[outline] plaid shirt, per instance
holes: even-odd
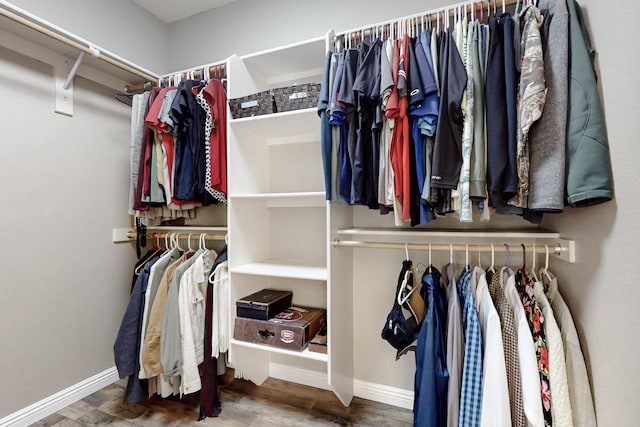
[[[460,399],[459,427],[469,427],[480,426],[481,416],[482,392],[483,357],[481,327],[479,322],[478,313],[474,303],[470,287],[471,269],[467,268],[462,274],[458,282],[459,292],[462,308],[462,317],[465,340],[464,345],[462,384]]]

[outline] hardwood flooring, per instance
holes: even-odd
[[[119,381],[49,416],[32,426],[40,427],[117,426],[226,426],[230,427],[345,426],[396,427],[412,425],[413,419],[412,411],[355,397],[346,409],[332,392],[271,378],[259,387],[248,381],[236,379],[220,388],[220,398],[222,402],[222,414],[217,418],[208,418],[202,422],[197,421],[200,395],[196,392],[181,399],[174,398],[164,399],[156,396],[134,405],[122,404],[125,382]]]

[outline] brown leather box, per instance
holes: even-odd
[[[309,340],[315,336],[325,323],[325,309],[302,307],[295,306],[282,312],[267,321],[247,318],[235,317],[234,338],[239,340],[293,350],[303,350]]]

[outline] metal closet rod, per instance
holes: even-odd
[[[195,232],[191,233],[185,232],[153,232],[153,231],[147,234],[147,239],[151,240],[169,238],[172,236],[176,237],[180,239],[199,239],[201,235],[205,234],[205,240],[226,240],[226,234],[211,234],[211,232]],[[137,235],[136,231],[128,231],[127,234],[127,238],[132,239],[136,239]]]
[[[488,244],[444,244],[440,243],[436,244],[412,243],[370,242],[347,240],[341,240],[337,239],[332,242],[334,247],[364,248],[387,249],[404,249],[428,251],[436,251],[473,252],[489,252],[506,253],[508,249],[511,254],[516,254],[522,250],[521,244],[508,244],[508,248],[503,244],[494,244],[493,248]],[[547,249],[544,244],[526,244],[526,253],[532,253],[535,245],[535,253],[546,253]],[[557,243],[551,245],[547,244],[549,248],[549,254],[556,255],[560,255],[565,251],[570,250]]]
[[[438,13],[447,12],[449,18],[456,16],[456,9],[466,6],[476,7],[480,6],[484,9],[488,4],[492,11],[494,6],[497,8],[496,13],[501,13],[503,7],[515,5],[521,0],[484,0],[476,1],[470,0],[455,4],[444,6],[434,9],[414,14],[369,25],[356,28],[341,32],[335,34],[335,38],[342,37],[347,37],[352,34],[357,33],[361,33],[366,36],[373,30],[398,23],[409,21],[419,18],[427,18],[432,21],[437,20]]]
[[[157,84],[161,84],[166,80],[173,79],[174,76],[184,76],[184,78],[193,72],[194,79],[204,79],[204,69],[209,69],[209,75],[213,78],[226,79],[226,63],[210,64],[196,67],[157,77]],[[130,93],[138,93],[150,90],[155,84],[151,82],[147,82],[143,84],[129,85],[125,86],[125,92]]]
[[[0,15],[60,42],[80,51],[93,56],[116,67],[147,80],[157,81],[158,76],[153,73],[125,60],[110,52],[94,45],[32,14],[11,4],[4,0],[0,0]]]

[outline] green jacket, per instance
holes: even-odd
[[[612,172],[605,119],[597,86],[597,78],[593,62],[595,53],[591,46],[590,37],[584,25],[581,9],[576,0],[566,0],[569,13],[569,98],[567,124],[566,204],[575,207],[584,207],[604,202],[612,199]]]

